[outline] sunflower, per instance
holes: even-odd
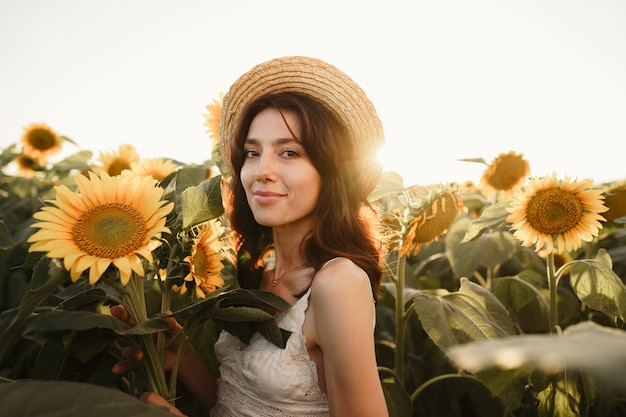
[[[431,187],[427,196],[417,206],[410,209],[410,218],[402,247],[400,249],[402,256],[408,256],[412,254],[417,254],[422,245],[434,241],[445,234],[457,216],[463,209],[464,205],[462,199],[454,186],[447,187],[442,186],[437,188]]]
[[[606,221],[600,214],[608,210],[603,201],[602,191],[593,187],[593,181],[588,179],[580,181],[572,181],[568,176],[560,182],[554,173],[550,176],[532,178],[526,187],[519,190],[514,197],[506,221],[511,223],[511,229],[516,231],[512,234],[522,242],[522,246],[530,246],[535,245],[537,252],[545,248],[547,253],[561,253],[574,250],[581,246],[582,241],[590,242],[602,226],[599,221]]]
[[[35,168],[40,167],[38,161],[30,156],[25,154],[20,154],[14,160],[17,165],[17,168],[20,175],[26,178],[30,178],[34,176],[36,171]]]
[[[606,192],[605,203],[609,210],[604,215],[608,223],[609,222],[613,222],[621,217],[626,216],[626,184],[622,183],[611,186]]]
[[[194,243],[191,249],[191,254],[182,261],[189,263],[189,274],[183,279],[195,286],[195,293],[198,298],[206,298],[206,293],[210,293],[224,285],[224,281],[221,277],[221,272],[224,267],[223,260],[225,259],[224,250],[224,245],[221,239],[224,229],[221,223],[217,220],[213,220],[200,227],[197,238],[193,239]],[[174,287],[175,290],[179,288],[182,295],[187,291],[187,284],[180,287]]]
[[[63,185],[56,186],[56,199],[47,201],[52,205],[45,206],[32,216],[38,221],[32,226],[41,229],[28,238],[30,252],[45,252],[49,258],[62,258],[65,268],[69,271],[73,282],[77,281],[83,272],[89,268],[89,283],[95,284],[111,264],[119,270],[121,283],[127,285],[132,272],[144,277],[144,270],[140,256],[152,262],[152,251],[161,245],[160,237],[162,233],[171,233],[165,225],[167,214],[173,209],[173,204],[161,200],[163,189],[154,185],[150,177],[112,177],[102,172],[100,177],[90,171],[89,178],[80,174],[75,177],[78,188],[76,194]]]
[[[172,173],[175,172],[178,167],[174,162],[168,159],[160,158],[153,158],[151,159],[142,159],[138,161],[131,162],[130,166],[130,170],[126,170],[122,171],[122,174],[126,174],[130,173],[135,175],[150,176],[158,182],[162,180]]]
[[[128,144],[119,145],[119,151],[104,152],[100,155],[99,159],[102,164],[102,169],[110,176],[116,176],[121,174],[126,169],[131,169],[131,164],[134,162],[139,161],[139,156],[133,146]]]
[[[61,138],[51,128],[44,124],[31,124],[25,127],[22,139],[23,148],[22,153],[36,160],[40,166],[45,165],[47,158],[52,155],[58,153],[61,149]]]
[[[224,93],[220,91],[219,95],[219,99],[213,99],[211,103],[206,106],[207,114],[203,114],[205,121],[204,126],[207,128],[207,132],[213,141],[213,147],[217,146],[219,142],[219,134],[220,118],[222,103],[224,97]]]
[[[512,152],[500,154],[484,171],[480,181],[481,188],[486,196],[492,195],[497,191],[504,192],[505,197],[513,194],[515,187],[523,183],[530,171],[529,165],[527,161],[523,159],[523,154],[519,154]]]

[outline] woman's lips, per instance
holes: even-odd
[[[253,193],[254,197],[255,201],[256,201],[263,204],[267,204],[275,202],[284,197],[284,195],[283,194],[267,191],[256,191]]]

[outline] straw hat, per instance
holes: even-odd
[[[364,92],[351,78],[335,67],[321,60],[300,56],[292,56],[273,59],[256,66],[243,75],[233,84],[223,100],[219,133],[221,150],[224,161],[231,171],[230,158],[232,137],[240,115],[251,102],[265,95],[286,92],[299,93],[310,97],[321,103],[345,124],[355,145],[355,152],[358,157],[355,168],[359,174],[362,187],[366,194],[372,191],[377,183],[382,170],[376,159],[376,152],[385,140],[381,122],[373,105]]]

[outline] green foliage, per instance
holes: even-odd
[[[136,398],[119,390],[86,383],[66,381],[21,381],[12,383],[0,383],[0,400],[3,416],[8,417],[32,416],[45,417],[61,416],[70,417],[109,417],[113,415],[121,415],[139,417],[169,417],[173,415],[167,410],[158,406],[144,403]]]
[[[386,377],[403,386],[411,398],[411,409],[402,409],[405,416],[613,416],[624,415],[625,388],[623,375],[626,363],[624,304],[626,293],[623,273],[626,263],[626,234],[618,221],[609,226],[592,242],[570,256],[554,273],[555,304],[551,302],[548,261],[531,248],[523,248],[510,232],[506,220],[511,201],[491,202],[469,193],[463,197],[473,213],[461,213],[450,226],[445,236],[422,247],[417,254],[404,258],[392,247],[388,258],[389,265],[378,306],[377,337],[377,355]],[[392,177],[383,181],[375,192],[377,201],[386,213],[403,211],[398,197],[403,191]],[[394,245],[401,244],[402,229],[411,221],[396,215]],[[561,332],[551,333],[549,323],[556,307],[556,326]]]
[[[581,302],[592,309],[602,312],[610,316],[619,318],[622,322],[626,320],[626,287],[620,278],[612,270],[613,265],[610,257],[605,249],[599,249],[596,259],[589,259],[579,260],[571,262],[570,283],[573,289]]]
[[[127,308],[132,285],[121,286],[116,268],[110,267],[93,286],[89,284],[86,272],[73,283],[60,260],[47,258],[41,253],[29,253],[27,239],[33,232],[33,214],[55,196],[54,186],[60,184],[75,188],[74,175],[91,168],[91,152],[79,152],[26,178],[19,176],[1,176],[0,191],[0,378],[7,382],[0,385],[3,408],[3,414],[29,412],[14,403],[18,386],[20,393],[29,393],[41,400],[30,407],[37,415],[54,414],[54,406],[44,407],[47,396],[35,395],[37,388],[56,393],[55,401],[74,408],[76,415],[93,414],[93,405],[109,398],[120,406],[101,409],[128,415],[141,415],[154,412],[154,407],[147,407],[132,397],[154,388],[143,366],[125,375],[115,376],[110,368],[122,359],[122,349],[126,346],[146,346],[144,342],[155,340],[150,345],[163,346],[164,332],[169,329],[167,317],[176,317],[188,329],[188,340],[207,364],[216,371],[217,365],[212,346],[222,328],[246,342],[258,331],[274,344],[284,347],[290,333],[278,327],[273,315],[266,311],[278,311],[290,307],[285,301],[270,293],[232,288],[232,267],[225,256],[223,275],[227,287],[199,299],[192,285],[185,296],[173,291],[174,287],[187,285],[183,279],[189,272],[189,266],[184,260],[190,253],[198,226],[220,219],[224,212],[221,197],[221,176],[206,177],[211,161],[199,166],[181,164],[176,172],[161,180],[164,200],[174,203],[174,208],[165,222],[171,233],[162,234],[163,244],[153,251],[154,263],[144,261],[145,278],[131,276],[131,283],[138,282],[147,318],[132,326],[109,314],[110,306],[123,305]],[[178,400],[185,411],[198,413],[199,408],[182,388]],[[15,146],[3,152],[0,159],[5,167],[16,155]],[[165,280],[159,279],[165,270]],[[181,342],[181,349],[189,345]]]
[[[511,201],[490,201],[475,190],[461,193],[467,211],[458,215],[443,237],[419,247],[412,255],[399,256],[412,219],[442,187],[405,187],[398,174],[386,173],[368,200],[379,207],[391,235],[386,268],[376,311],[376,354],[390,417],[427,416],[620,416],[626,414],[623,371],[626,367],[626,233],[624,217],[606,226],[597,238],[567,256],[551,276],[548,266],[554,261],[522,246],[512,235],[506,220]],[[217,167],[226,175],[219,151],[214,149],[212,159],[201,165],[179,164],[179,170],[160,181],[165,200],[176,204],[166,223],[173,233],[162,235],[163,245],[154,251],[154,264],[145,265],[146,278],[143,283],[148,319],[133,327],[108,314],[110,306],[122,304],[127,294],[110,268],[94,286],[83,276],[74,284],[60,262],[28,252],[27,238],[33,233],[33,214],[55,196],[54,186],[60,184],[75,188],[74,175],[92,168],[90,151],[80,151],[50,166],[40,167],[31,178],[0,173],[0,378],[13,382],[0,383],[0,401],[3,415],[25,415],[24,404],[30,405],[31,415],[54,415],[59,407],[79,414],[161,415],[163,410],[145,405],[133,398],[148,385],[140,371],[122,377],[111,374],[111,366],[121,359],[121,348],[144,338],[159,338],[168,327],[166,319],[171,316],[184,324],[189,341],[212,370],[219,372],[212,346],[223,328],[247,343],[256,332],[278,346],[284,346],[290,333],[278,327],[271,312],[289,307],[284,300],[262,291],[235,289],[232,266],[222,270],[227,286],[200,299],[171,292],[174,286],[181,287],[190,269],[184,259],[189,255],[198,225],[224,216],[221,191],[222,176],[206,177],[207,170]],[[183,388],[177,401],[191,417],[201,414],[196,403]],[[4,171],[19,153],[13,144],[0,152],[0,168]],[[166,270],[166,281],[159,280],[160,270]],[[162,307],[169,306],[173,313],[165,313]],[[485,164],[481,157],[472,161]]]

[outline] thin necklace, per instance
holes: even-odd
[[[274,269],[274,276],[272,282],[272,287],[274,287],[279,283],[283,276],[289,272],[299,269],[306,265],[306,263],[302,263],[300,264],[295,266],[288,269],[283,272],[278,276],[276,274],[276,269]]]

